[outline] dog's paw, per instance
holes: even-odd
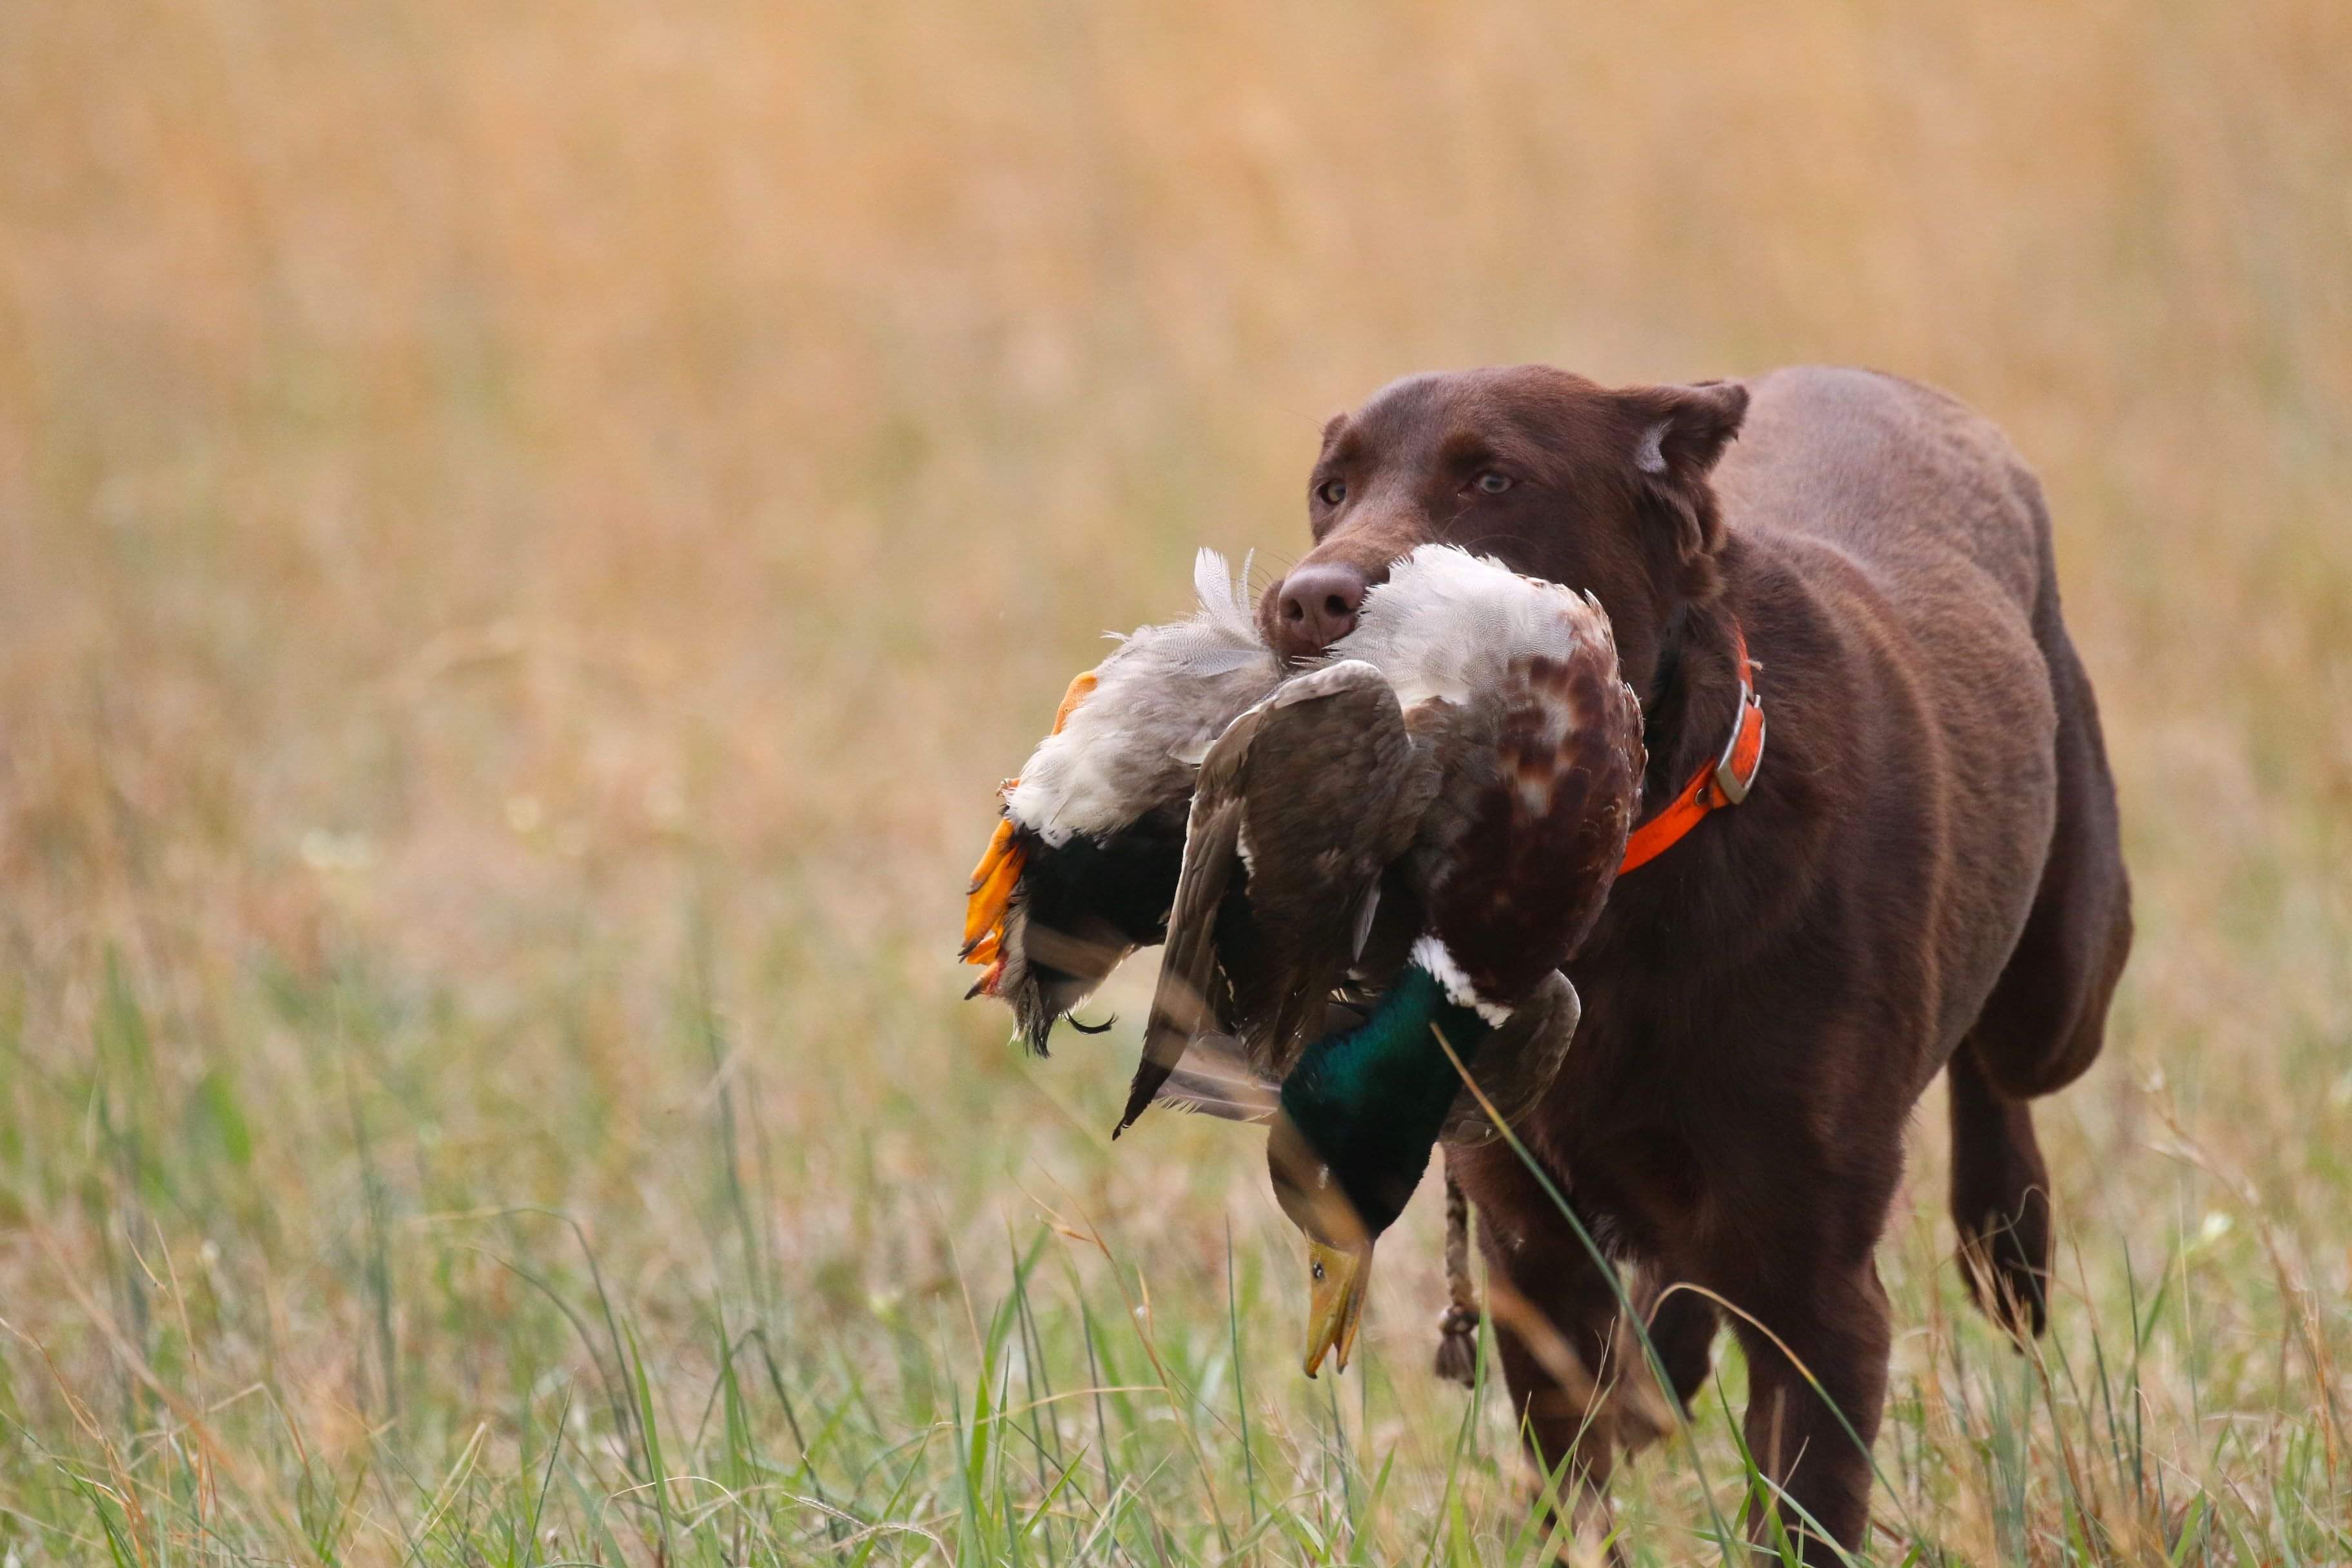
[[[2050,1215],[2047,1198],[2037,1189],[2029,1189],[2013,1214],[1990,1208],[1972,1223],[1960,1220],[1959,1268],[1974,1303],[1997,1324],[2020,1341],[2043,1333],[2047,1320],[2048,1262],[2051,1253]]]

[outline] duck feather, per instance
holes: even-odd
[[[1006,816],[1055,847],[1076,834],[1107,836],[1161,802],[1181,799],[1192,784],[1192,772],[1233,718],[1274,689],[1284,674],[1275,656],[1259,636],[1239,584],[1218,552],[1203,549],[1195,562],[1197,609],[1184,620],[1136,629],[1097,668],[1094,689],[1036,749],[1004,797]]]

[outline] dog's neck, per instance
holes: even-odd
[[[1660,752],[1666,727],[1664,716],[1668,704],[1678,699],[1683,649],[1693,608],[1687,600],[1677,600],[1662,627],[1649,689],[1641,694],[1645,749],[1653,758]]]
[[[1738,621],[1736,542],[1725,550],[1722,563],[1724,589],[1703,602],[1677,600],[1662,626],[1647,690],[1642,694],[1644,746],[1647,757],[1638,823],[1672,800],[1700,765],[1721,752],[1738,713],[1738,678],[1733,629]]]

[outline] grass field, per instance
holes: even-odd
[[[1103,631],[1181,609],[1196,544],[1282,563],[1304,540],[1303,477],[1321,418],[1407,369],[1538,358],[1632,382],[1820,360],[1874,363],[1941,384],[2000,419],[2045,477],[2072,624],[2106,704],[2142,929],[2102,1064],[2041,1113],[2064,1221],[2062,1296],[2043,1359],[2014,1356],[1968,1310],[1948,1261],[1939,1093],[1916,1118],[1912,1181],[1882,1257],[1899,1325],[1874,1553],[1881,1563],[2344,1563],[2352,1544],[2352,11],[2336,0],[1607,6],[1184,3],[1138,7],[414,0],[13,0],[0,36],[0,1563],[519,1563],[1539,1562],[1504,1404],[1432,1380],[1439,1205],[1424,1192],[1378,1275],[1360,1376],[1300,1378],[1298,1258],[1249,1136],[1176,1116],[1107,1142],[1133,1040],[1134,980],[1109,1001],[1129,1024],[1026,1062],[951,962],[964,875],[1011,771]],[[1687,1436],[1636,1464],[1619,1491],[1633,1562],[1714,1561],[1741,1500],[1736,1352]]]

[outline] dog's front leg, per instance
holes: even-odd
[[[1488,1265],[1487,1304],[1507,1388],[1531,1458],[1552,1484],[1546,1506],[1568,1508],[1575,1536],[1585,1541],[1606,1536],[1612,1525],[1604,1493],[1620,1449],[1634,1449],[1667,1431],[1673,1415],[1621,1314],[1617,1288],[1549,1197],[1507,1147],[1497,1144],[1475,1150],[1448,1150],[1449,1167],[1477,1209],[1479,1239]]]
[[[1805,1563],[1837,1562],[1822,1534],[1846,1549],[1858,1548],[1865,1532],[1872,1476],[1870,1451],[1882,1414],[1891,1338],[1887,1300],[1873,1261],[1867,1256],[1844,1267],[1772,1271],[1769,1286],[1755,1279],[1724,1281],[1724,1294],[1744,1310],[1731,1315],[1749,1369],[1750,1394],[1743,1427],[1749,1451],[1769,1485],[1769,1496],[1748,1509],[1748,1531],[1759,1544],[1771,1545],[1780,1528],[1801,1545]]]

